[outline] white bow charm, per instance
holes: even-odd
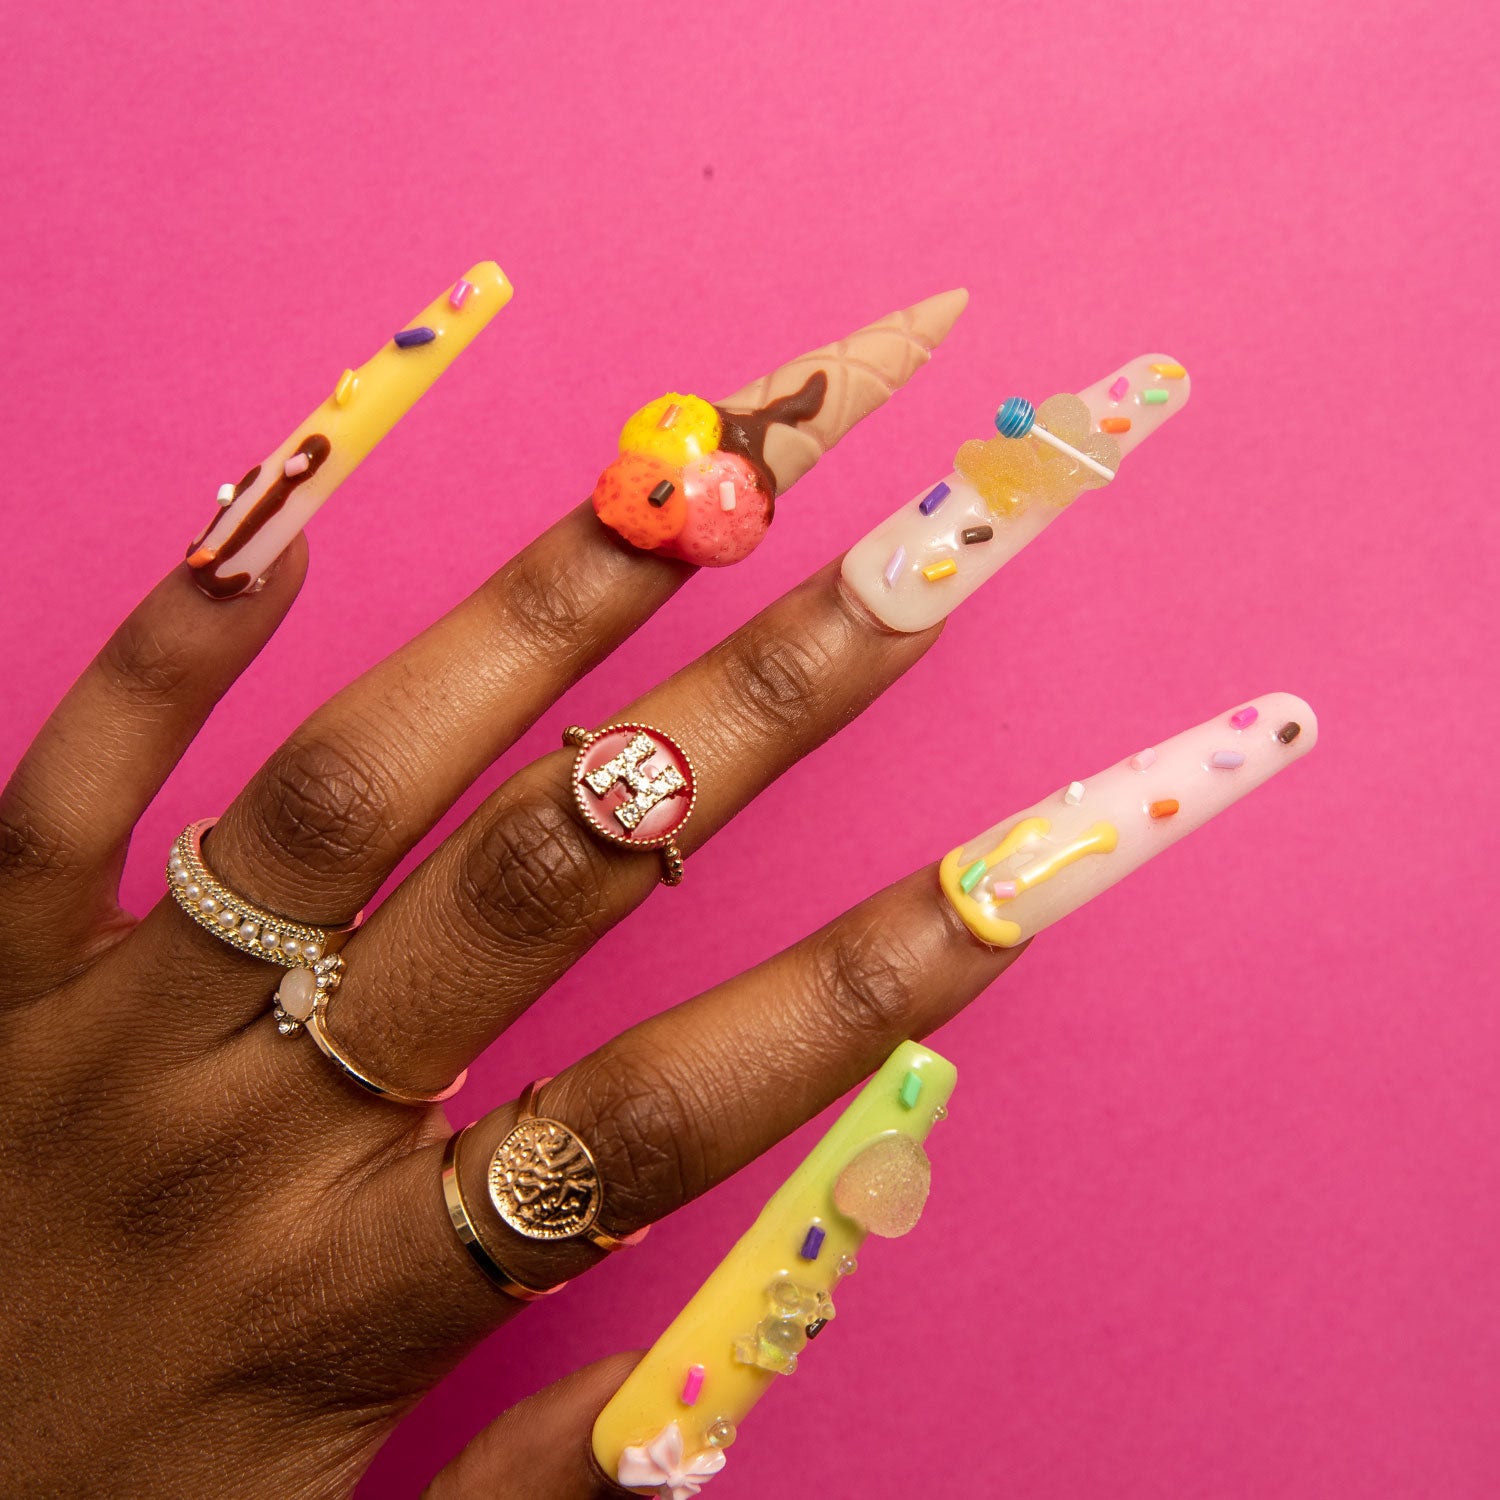
[[[685,1461],[683,1437],[678,1422],[672,1421],[645,1446],[625,1448],[618,1465],[617,1480],[624,1487],[656,1486],[659,1500],[690,1500],[699,1494],[703,1485],[724,1467],[727,1458],[722,1451],[707,1449],[693,1455]]]

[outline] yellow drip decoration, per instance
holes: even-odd
[[[960,880],[972,861],[964,861],[962,845],[945,856],[939,871],[940,886],[966,925],[982,941],[997,947],[1013,947],[1023,939],[1022,925],[1004,916],[999,908],[1015,897],[998,898],[986,893],[983,900],[964,890]],[[1022,870],[1008,877],[1017,886],[1017,896],[1055,876],[1059,871],[1087,855],[1110,853],[1118,846],[1118,831],[1113,823],[1100,822],[1065,845],[1032,862]],[[1050,819],[1032,816],[1016,823],[982,862],[991,869],[1019,851],[1032,838],[1045,836],[1051,829]]]

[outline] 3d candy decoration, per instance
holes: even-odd
[[[1057,395],[1035,407],[1023,397],[1009,397],[995,414],[996,437],[964,443],[956,455],[954,472],[921,493],[853,547],[843,562],[844,583],[877,618],[892,629],[913,633],[939,622],[1084,493],[1113,481],[1123,457],[1185,406],[1191,386],[1183,366],[1148,354],[1077,395]]]
[[[594,1424],[593,1451],[602,1473],[624,1486],[668,1500],[689,1500],[721,1469],[741,1422],[776,1377],[793,1374],[806,1349],[834,1317],[833,1289],[858,1268],[853,1254],[869,1233],[892,1237],[912,1229],[926,1200],[931,1168],[921,1142],[944,1116],[957,1074],[951,1062],[910,1041],[898,1047],[801,1164],[623,1384]]]
[[[965,304],[966,294],[958,292],[937,296],[874,323],[839,342],[799,358],[720,404],[672,391],[640,408],[623,426],[617,455],[598,479],[591,500],[600,519],[634,547],[704,566],[725,566],[744,559],[759,543],[770,525],[776,498],[857,422],[887,400],[929,356]]]
[[[1306,702],[1289,694],[1272,694],[1135,754],[1087,781],[1078,781],[948,854],[940,864],[939,879],[944,893],[973,934],[990,945],[1007,948],[1025,940],[1104,890],[1312,749],[1317,739],[1316,719]]]

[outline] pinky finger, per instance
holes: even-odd
[[[216,704],[270,639],[298,594],[308,566],[305,542],[299,539],[266,574],[263,587],[226,605],[210,600],[194,586],[185,567],[176,568],[136,607],[74,684],[40,730],[0,796],[0,928],[6,935],[0,956],[20,991],[45,989],[121,922],[116,903],[118,879],[133,828]]]
[[[569,1375],[509,1409],[476,1436],[460,1454],[438,1474],[424,1494],[424,1500],[595,1500],[627,1494],[602,1476],[592,1460],[590,1438],[595,1419],[639,1360],[639,1353],[613,1355]]]

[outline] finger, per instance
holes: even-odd
[[[449,1081],[612,926],[652,892],[661,869],[657,856],[606,845],[588,830],[574,803],[571,752],[559,752],[528,766],[499,790],[405,882],[362,932],[343,987],[327,1008],[327,1028],[377,1076],[436,1091]],[[838,587],[837,568],[831,565],[625,711],[620,719],[655,725],[691,753],[697,800],[676,841],[687,856],[776,778],[860,713],[928,650],[938,632],[896,635],[882,629]],[[410,996],[420,996],[419,1026],[414,1028]]]
[[[566,1376],[504,1412],[483,1430],[433,1479],[422,1500],[588,1500],[592,1497],[617,1497],[626,1493],[604,1478],[591,1458],[590,1435],[596,1417],[638,1361],[639,1353],[613,1355]]]
[[[403,856],[457,797],[569,684],[591,669],[691,576],[683,563],[623,547],[585,507],[556,525],[445,619],[329,702],[278,751],[221,819],[211,838],[211,862],[218,879],[267,909],[319,925],[341,924],[369,899]],[[768,455],[788,483],[923,364],[963,309],[965,294],[951,293],[927,300],[785,367],[762,384],[773,394],[786,382],[806,383],[810,363],[827,377],[829,399],[813,429],[781,456]],[[247,1004],[264,989],[252,979]],[[228,1018],[240,1025],[249,1012]],[[202,944],[188,931],[182,941]]]
[[[265,577],[263,588],[218,607],[193,587],[184,568],[176,569],[131,613],[64,697],[24,756],[0,798],[0,961],[15,975],[29,974],[40,987],[123,922],[116,905],[118,876],[134,826],[219,699],[245,670],[281,623],[301,587],[307,564],[306,544],[298,542]]]
[[[756,969],[631,1029],[551,1081],[538,1098],[537,1111],[565,1123],[592,1150],[604,1188],[599,1224],[615,1237],[629,1234],[708,1189],[801,1124],[868,1073],[902,1040],[927,1035],[975,997],[1013,961],[1022,943],[1305,754],[1316,741],[1316,722],[1305,702],[1275,693],[1120,763],[1085,783],[1073,783],[950,854],[938,869],[912,875]],[[435,1147],[385,1167],[371,1183],[366,1233],[398,1222],[429,1245],[410,1244],[413,1267],[430,1255],[434,1276],[474,1318],[494,1318],[499,1297],[465,1259],[446,1220],[434,1212]],[[494,1259],[524,1285],[543,1289],[577,1274],[600,1254],[576,1239],[525,1239],[501,1220],[488,1197],[487,1157],[511,1129],[518,1113],[512,1104],[479,1121],[464,1139],[465,1197],[481,1238]]]

